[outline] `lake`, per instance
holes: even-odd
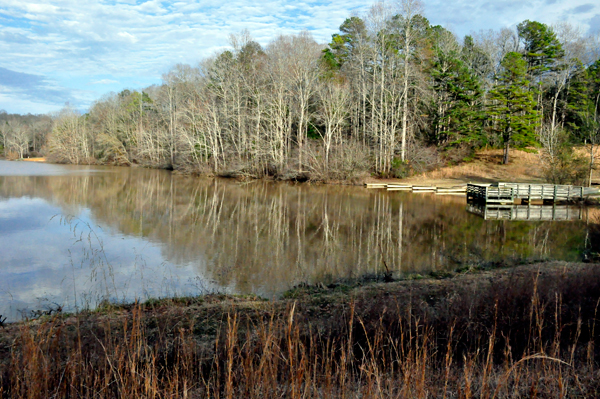
[[[599,237],[597,211],[577,207],[578,220],[546,222],[487,220],[468,211],[465,197],[369,190],[361,187],[195,178],[161,170],[92,166],[69,166],[33,163],[0,161],[0,313],[15,321],[35,310],[47,310],[61,306],[68,310],[92,308],[104,300],[119,301],[216,292],[258,295],[271,298],[300,283],[314,284],[391,273],[395,275],[441,272],[467,266],[484,266],[506,259],[516,262],[542,259],[579,261]]]

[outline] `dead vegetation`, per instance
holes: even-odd
[[[284,299],[274,301],[218,296],[157,301],[69,316],[59,315],[7,326],[0,334],[0,391],[3,397],[20,398],[193,398],[208,397],[231,398],[245,397],[402,398],[438,398],[599,397],[600,379],[597,318],[600,298],[600,271],[597,265],[555,263],[530,266],[438,280],[417,280],[361,286],[300,287],[287,293]]]
[[[508,181],[539,182],[543,181],[543,175],[538,154],[515,150],[514,149],[511,161],[508,165],[502,165],[502,150],[498,149],[479,150],[471,162],[462,163],[458,165],[446,166],[414,177],[415,180],[420,178],[433,180],[442,179],[451,179],[463,181]]]
[[[496,182],[501,181],[522,182],[543,183],[549,181],[540,153],[533,149],[529,152],[518,150],[512,152],[510,164],[502,165],[502,158],[503,154],[501,149],[487,149],[477,151],[472,160],[454,165],[443,166],[427,172],[422,173],[403,179],[402,182],[437,185],[444,184],[458,184],[472,182]],[[573,148],[573,154],[577,157],[581,158],[586,156],[587,148],[578,148]],[[598,178],[594,176],[593,183],[598,185]]]

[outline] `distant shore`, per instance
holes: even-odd
[[[362,178],[354,181],[327,181],[323,183],[336,184],[348,184],[361,185],[365,183],[394,183],[449,187],[474,183],[512,182],[527,183],[542,183],[546,182],[542,172],[538,154],[514,150],[511,162],[507,165],[501,164],[502,151],[496,149],[479,151],[473,161],[459,164],[441,167],[430,171],[416,174],[412,176],[401,178],[390,177],[382,178],[366,175]],[[46,157],[24,158],[20,161],[46,163]],[[596,174],[593,183],[600,184],[600,174]],[[217,176],[227,178],[232,176]]]

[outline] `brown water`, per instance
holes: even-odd
[[[547,259],[580,260],[594,233],[596,216],[584,208],[581,220],[565,222],[525,222],[491,221],[466,212],[465,198],[369,190],[359,187],[261,182],[240,183],[236,181],[178,176],[166,171],[132,168],[82,167],[0,162],[0,313],[15,319],[33,309],[48,309],[59,304],[71,309],[95,305],[103,299],[129,301],[139,298],[194,294],[206,292],[253,293],[269,297],[280,293],[302,282],[313,283],[380,274],[388,269],[396,275],[451,270],[466,264],[479,265],[504,259]]]

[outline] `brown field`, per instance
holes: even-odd
[[[541,161],[539,153],[516,150],[511,150],[510,162],[507,166],[502,164],[503,151],[498,149],[479,150],[472,162],[462,163],[458,165],[442,167],[429,172],[403,179],[389,179],[390,182],[396,181],[410,184],[415,183],[426,185],[443,186],[449,186],[463,184],[471,182],[476,183],[497,182],[501,181],[543,183],[544,179]],[[576,148],[575,151],[577,155],[587,158],[590,154],[586,148]],[[600,183],[600,172],[595,172],[593,182]],[[600,158],[600,149],[596,149],[596,156]],[[378,180],[373,178],[368,182],[375,182]]]
[[[538,154],[521,151],[516,150],[512,151],[511,162],[507,165],[502,165],[502,150],[483,150],[477,153],[473,162],[466,163],[454,166],[447,166],[415,177],[415,179],[423,178],[428,180],[445,179],[456,179],[462,182],[475,181],[489,182],[494,181],[541,182],[543,179],[540,160]]]
[[[22,161],[31,162],[40,162],[44,163],[47,162],[47,161],[45,157],[39,157],[35,158],[26,158],[22,159]]]
[[[594,398],[600,396],[600,331],[597,325],[600,300],[600,265],[584,264],[546,263],[485,272],[460,274],[447,278],[410,280],[350,286],[301,287],[288,292],[283,299],[271,301],[215,295],[106,308],[71,316],[58,314],[7,326],[0,331],[0,396],[10,398],[391,398]]]

